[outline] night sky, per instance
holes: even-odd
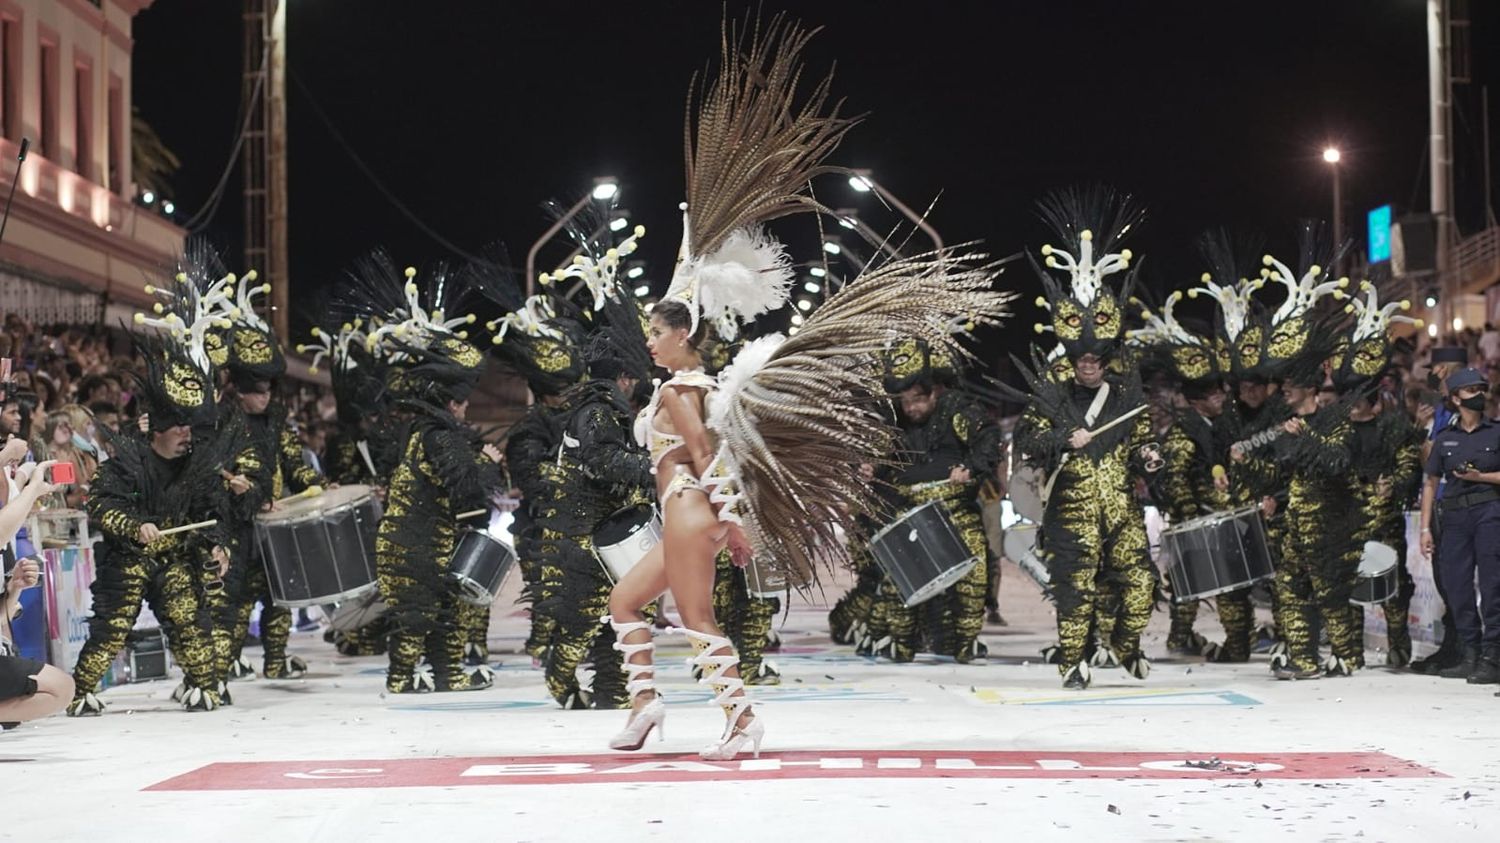
[[[1188,284],[1202,271],[1191,243],[1198,232],[1217,225],[1261,233],[1286,252],[1296,219],[1331,215],[1331,179],[1320,149],[1331,141],[1344,149],[1345,230],[1362,231],[1365,210],[1380,204],[1426,210],[1427,73],[1424,4],[1421,0],[1258,0],[1254,2],[878,2],[795,3],[804,23],[826,27],[811,48],[809,67],[819,74],[837,61],[834,92],[867,117],[835,155],[833,163],[870,168],[883,184],[918,211],[939,198],[930,218],[948,243],[979,239],[1000,255],[1043,243],[1033,201],[1048,189],[1100,181],[1132,193],[1148,207],[1148,222],[1129,243],[1144,258],[1147,284],[1159,290]],[[356,165],[318,114],[319,108],[392,194],[440,236],[467,252],[503,240],[517,263],[548,223],[538,205],[548,197],[571,203],[601,174],[621,179],[621,205],[649,229],[640,252],[660,293],[681,233],[676,208],[682,197],[682,124],[688,79],[716,54],[721,5],[711,2],[499,2],[495,0],[291,0],[288,37],[291,75],[289,98],[291,268],[298,322],[314,317],[310,304],[359,255],[382,244],[403,264],[460,259],[410,222]],[[241,66],[241,2],[159,0],[135,20],[135,102],[184,164],[174,183],[180,217],[198,211],[221,173],[237,130]],[[1494,4],[1473,3],[1472,86],[1458,86],[1455,125],[1460,226],[1470,232],[1482,223],[1479,84],[1500,85],[1500,12]],[[204,233],[235,255],[242,244],[241,177],[236,167],[224,203]],[[853,207],[882,232],[902,218],[832,178],[815,189],[831,207]],[[778,229],[800,260],[817,260],[814,223],[807,216]],[[1025,292],[1012,338],[1031,337],[1035,282],[1018,266],[1005,279]],[[562,258],[560,241],[542,257]],[[734,16],[753,6],[734,1]]]

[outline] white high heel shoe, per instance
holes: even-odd
[[[613,648],[621,653],[627,674],[626,690],[631,700],[635,700],[639,694],[649,691],[654,693],[654,663],[636,664],[631,659],[636,653],[654,653],[654,642],[639,644],[625,643],[624,638],[632,632],[643,630],[650,634],[651,624],[640,622],[617,623],[611,619],[610,623],[616,637]],[[659,739],[664,739],[665,702],[658,695],[634,712],[624,728],[609,740],[609,747],[616,750],[631,751],[640,750],[654,728]],[[653,674],[643,678],[641,674]]]
[[[699,683],[710,685],[716,692],[713,702],[723,708],[727,719],[725,729],[718,741],[700,751],[700,758],[711,761],[730,761],[750,744],[754,757],[758,758],[765,730],[762,722],[752,714],[750,721],[742,727],[738,725],[741,718],[751,707],[752,703],[743,692],[743,681],[737,677],[726,677],[725,672],[738,665],[738,658],[729,639],[688,629],[683,630],[698,651],[696,656],[688,660],[689,665],[702,671]]]

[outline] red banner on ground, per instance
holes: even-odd
[[[1408,761],[1377,752],[1290,753],[1225,753],[1119,752],[827,750],[767,753],[758,759],[745,757],[729,762],[706,762],[691,754],[624,754],[480,757],[411,759],[248,762],[214,763],[148,787],[149,791],[178,791],[433,787],[540,784],[617,783],[848,778],[1107,779],[1223,779],[1248,778],[1293,780],[1442,777],[1441,773]]]

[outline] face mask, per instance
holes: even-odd
[[[1486,398],[1483,394],[1464,399],[1459,404],[1464,408],[1481,413],[1486,407]]]
[[[94,443],[75,433],[73,436],[73,446],[79,450],[92,454],[94,451]]]

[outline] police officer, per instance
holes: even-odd
[[[1461,648],[1460,663],[1438,673],[1446,678],[1466,678],[1472,684],[1500,684],[1500,423],[1484,417],[1488,380],[1477,370],[1468,367],[1449,376],[1445,388],[1458,407],[1457,414],[1435,439],[1426,464],[1422,506],[1422,549],[1425,556],[1433,553],[1432,515],[1440,478],[1443,482],[1441,540],[1435,565],[1440,571]],[[1477,570],[1478,592],[1473,587]],[[1483,608],[1476,607],[1476,595]]]
[[[1440,396],[1418,413],[1418,425],[1426,424],[1423,413],[1430,413],[1431,428],[1422,455],[1424,464],[1430,455],[1433,444],[1439,435],[1445,431],[1458,412],[1447,395],[1442,393],[1444,379],[1468,366],[1467,348],[1461,346],[1435,347],[1430,354],[1430,366],[1426,379],[1426,386],[1431,392]],[[1458,664],[1461,659],[1461,649],[1449,604],[1450,600],[1441,576],[1440,566],[1435,563],[1432,569],[1434,585],[1445,606],[1441,622],[1443,630],[1442,641],[1438,651],[1424,659],[1415,660],[1410,667],[1415,672],[1433,675]],[[1434,543],[1441,548],[1441,503],[1437,505],[1438,517],[1433,521]],[[1442,501],[1444,486],[1440,477],[1437,492],[1437,500]]]

